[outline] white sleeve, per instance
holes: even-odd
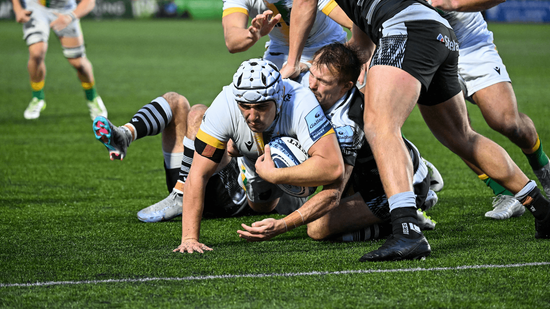
[[[247,1],[245,0],[223,0],[223,6],[224,16],[226,12],[225,13],[226,10],[237,9],[243,9],[247,11],[248,12],[250,11],[250,7],[247,5]]]
[[[215,99],[205,113],[202,122],[200,126],[200,130],[221,142],[226,142],[230,139],[234,129],[233,120],[234,116],[230,108],[231,104],[228,104],[227,96],[228,97],[227,91],[232,91],[226,86]]]

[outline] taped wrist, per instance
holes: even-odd
[[[286,226],[287,231],[289,231],[302,225],[306,223],[305,222],[303,216],[299,210],[296,210],[284,218],[283,219],[284,222]]]

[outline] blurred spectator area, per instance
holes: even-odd
[[[85,18],[93,18],[97,19],[110,18],[180,18],[203,19],[221,19],[223,2],[222,0],[96,0],[96,8]],[[509,22],[532,23],[550,23],[550,0],[507,0],[507,1],[495,7],[484,12],[485,19],[490,22]],[[0,19],[14,19],[11,0],[0,0]]]
[[[96,0],[96,5],[93,11],[84,18],[102,19],[107,18],[153,18],[157,17],[166,18],[181,18],[204,19],[217,19],[221,20],[223,0]],[[11,0],[0,0],[0,19],[14,19],[15,17],[13,13]]]

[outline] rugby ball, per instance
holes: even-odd
[[[308,155],[302,148],[298,140],[290,137],[274,137],[269,143],[272,160],[277,168],[283,168],[298,165],[308,159]],[[307,197],[316,192],[316,187],[304,187],[285,184],[278,184],[279,187],[286,193],[292,196],[299,197]]]

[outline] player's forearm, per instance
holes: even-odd
[[[23,8],[19,0],[12,0],[12,4],[13,10],[16,14],[19,11],[23,10]]]
[[[347,28],[347,29],[351,30],[353,23],[351,20],[342,9],[338,6],[336,6],[328,15],[328,16],[343,27]]]
[[[199,240],[200,234],[200,225],[202,217],[204,201],[204,186],[207,184],[195,186],[188,180],[185,185],[184,192],[182,210],[182,241],[190,239]]]
[[[283,219],[287,232],[302,225],[306,225],[320,218],[336,207],[337,207],[340,202],[343,188],[342,182],[329,185],[324,187],[323,190],[312,197],[301,207]]]
[[[95,0],[82,0],[78,5],[76,9],[72,12],[75,16],[75,17],[79,19],[84,17],[94,9],[95,5]]]
[[[298,66],[304,46],[315,19],[317,11],[317,0],[295,0],[293,3],[293,7],[291,11],[289,37],[289,53],[287,61],[287,65],[294,66]]]
[[[233,27],[226,30],[224,34],[226,46],[229,52],[232,53],[244,52],[254,45],[259,39],[259,35],[257,36],[253,35],[248,29]]]
[[[432,0],[431,3],[433,7],[446,11],[474,12],[485,10],[493,7],[497,5],[506,1],[507,0]]]
[[[366,63],[370,61],[376,47],[374,43],[366,33],[360,29],[357,25],[353,24],[352,29],[352,36],[346,44],[347,45],[354,48],[359,51],[361,61]]]
[[[321,186],[334,183],[340,180],[343,176],[344,169],[341,157],[326,157],[314,156],[309,158],[301,164],[294,166],[276,170],[278,174],[276,182],[278,184],[289,184],[297,186]]]

